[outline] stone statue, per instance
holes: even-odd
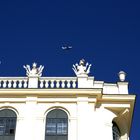
[[[38,77],[42,76],[42,72],[44,68],[44,66],[40,65],[37,69],[37,63],[34,62],[32,65],[32,70],[29,65],[24,66],[26,65],[22,66],[24,67],[26,71],[26,75],[29,76],[38,76]]]
[[[79,76],[88,76],[88,75],[90,72],[91,64],[88,64],[88,61],[85,65],[85,60],[83,59],[81,59],[78,66],[77,62],[74,66],[73,64],[73,68],[72,68],[76,75]]]

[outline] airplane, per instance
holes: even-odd
[[[68,50],[72,49],[72,46],[65,45],[63,46],[62,47],[63,50]]]

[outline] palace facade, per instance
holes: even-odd
[[[126,75],[122,70],[119,74],[119,81],[115,83],[107,83],[103,81],[96,81],[93,76],[88,76],[91,66],[82,59],[79,64],[73,65],[73,69],[77,77],[42,77],[42,73],[44,66],[37,67],[36,63],[34,63],[31,69],[29,65],[24,66],[26,73],[26,77],[0,77],[0,140],[104,140],[129,140],[129,136],[131,127],[132,118],[135,100],[135,95],[130,95],[128,91],[128,82],[125,82],[125,77]]]

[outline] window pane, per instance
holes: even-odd
[[[3,119],[0,119],[0,135],[3,135],[5,131],[5,123]]]
[[[16,123],[16,119],[14,118],[10,118],[10,122],[9,131],[10,136],[11,135],[15,134]]]
[[[56,133],[56,123],[55,119],[47,119],[46,133],[49,135],[57,134]]]
[[[58,119],[57,126],[57,134],[60,135],[66,135],[67,133],[67,119]]]
[[[5,133],[5,135],[8,135],[9,134],[10,124],[10,119],[6,118],[5,120],[6,124]]]

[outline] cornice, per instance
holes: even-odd
[[[102,89],[98,88],[98,89],[93,88],[95,89],[0,89],[0,97],[3,96],[14,96],[16,95],[17,97],[24,96],[53,96],[51,97],[56,96],[65,96],[63,97],[72,96],[97,96],[97,98],[101,98],[100,97],[102,94]]]

